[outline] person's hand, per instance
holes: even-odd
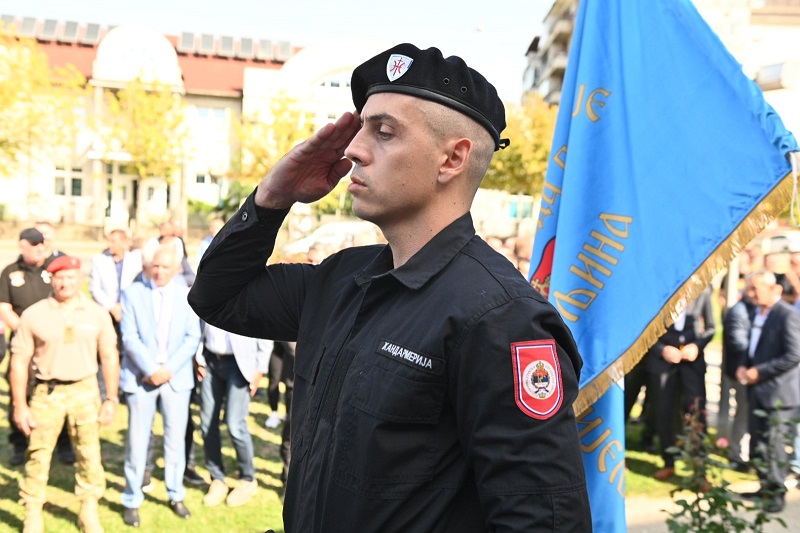
[[[262,376],[262,372],[256,371],[253,378],[249,384],[250,396],[253,397],[256,393],[259,387]]]
[[[122,314],[122,310],[121,303],[115,303],[109,310],[109,311],[113,318],[117,323],[121,322]]]
[[[354,112],[345,112],[335,124],[328,124],[316,132],[313,136],[296,146],[277,162],[268,175],[262,180],[257,189],[254,202],[261,207],[277,209],[285,209],[292,206],[295,202],[309,203],[318,200],[328,194],[352,168],[352,163],[344,157],[344,152],[361,127],[358,118],[358,114]]]
[[[697,345],[692,343],[686,345],[680,350],[682,359],[687,361],[692,362],[696,360],[699,354],[699,349]]]
[[[197,379],[198,382],[202,382],[205,377],[207,373],[206,368],[203,366],[198,365],[196,361],[194,363],[195,367],[195,371]]]
[[[157,387],[169,381],[172,377],[171,373],[166,367],[162,366],[148,377],[149,383]]]
[[[750,367],[745,370],[745,374],[746,385],[750,385],[758,383],[760,377],[758,371],[756,367]]]
[[[747,378],[747,367],[739,366],[736,370],[735,377],[738,382],[743,385],[748,385]]]
[[[32,429],[36,427],[36,424],[29,407],[26,403],[25,405],[14,405],[13,418],[16,425],[25,436],[30,436]]]
[[[116,410],[117,402],[110,400],[104,400],[101,405],[98,415],[98,421],[102,426],[108,425],[112,422],[115,416]]]
[[[682,354],[680,350],[676,347],[672,346],[665,346],[662,351],[662,355],[663,359],[670,363],[675,364],[679,363],[682,359]]]

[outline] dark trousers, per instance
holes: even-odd
[[[282,430],[282,440],[280,450],[280,454],[283,464],[281,478],[285,485],[287,478],[291,457],[291,407],[293,391],[294,369],[294,353],[290,350],[285,349],[281,350],[276,349],[270,358],[268,370],[269,381],[267,394],[269,405],[273,412],[277,412],[280,394],[279,383],[283,380],[286,390],[285,394],[286,418]]]
[[[650,372],[648,387],[654,394],[654,405],[656,431],[659,436],[663,459],[666,467],[674,467],[675,455],[665,451],[676,443],[676,428],[680,423],[676,423],[677,397],[680,392],[682,397],[681,405],[683,414],[692,414],[696,413],[703,428],[705,427],[705,407],[706,401],[705,380],[705,363],[700,358],[692,363],[683,362],[665,367],[659,372]]]
[[[642,387],[645,387],[645,397],[642,408],[641,420],[643,421],[644,425],[641,437],[641,444],[644,449],[652,444],[655,431],[655,413],[653,395],[647,386],[648,376],[644,358],[625,376],[624,406],[625,420],[627,422],[630,416],[632,408],[636,403]]]
[[[798,408],[771,409],[760,407],[751,394],[749,399],[750,407],[749,426],[751,438],[750,448],[751,452],[751,463],[755,464],[762,490],[773,491],[782,497],[786,490],[785,483],[789,470],[789,459],[786,449],[787,443],[791,443],[794,429],[791,421],[797,414]],[[758,416],[754,413],[758,410],[765,411],[767,416]]]

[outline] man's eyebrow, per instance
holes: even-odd
[[[395,124],[399,124],[399,121],[393,116],[387,113],[378,113],[378,114],[366,116],[360,115],[359,119],[362,125],[367,122],[373,123],[376,122],[388,123]]]

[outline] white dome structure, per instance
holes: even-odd
[[[98,46],[96,57],[93,64],[93,81],[98,85],[113,87],[121,87],[133,80],[138,79],[145,83],[156,83],[168,85],[178,92],[183,92],[182,74],[175,49],[165,36],[149,28],[133,26],[118,26],[107,33]]]

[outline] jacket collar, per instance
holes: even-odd
[[[410,289],[415,290],[420,288],[428,282],[432,277],[441,272],[475,235],[471,214],[467,212],[446,227],[436,235],[403,265],[398,268],[394,269],[390,245],[385,246],[376,257],[354,280],[360,287],[376,278],[391,276]]]

